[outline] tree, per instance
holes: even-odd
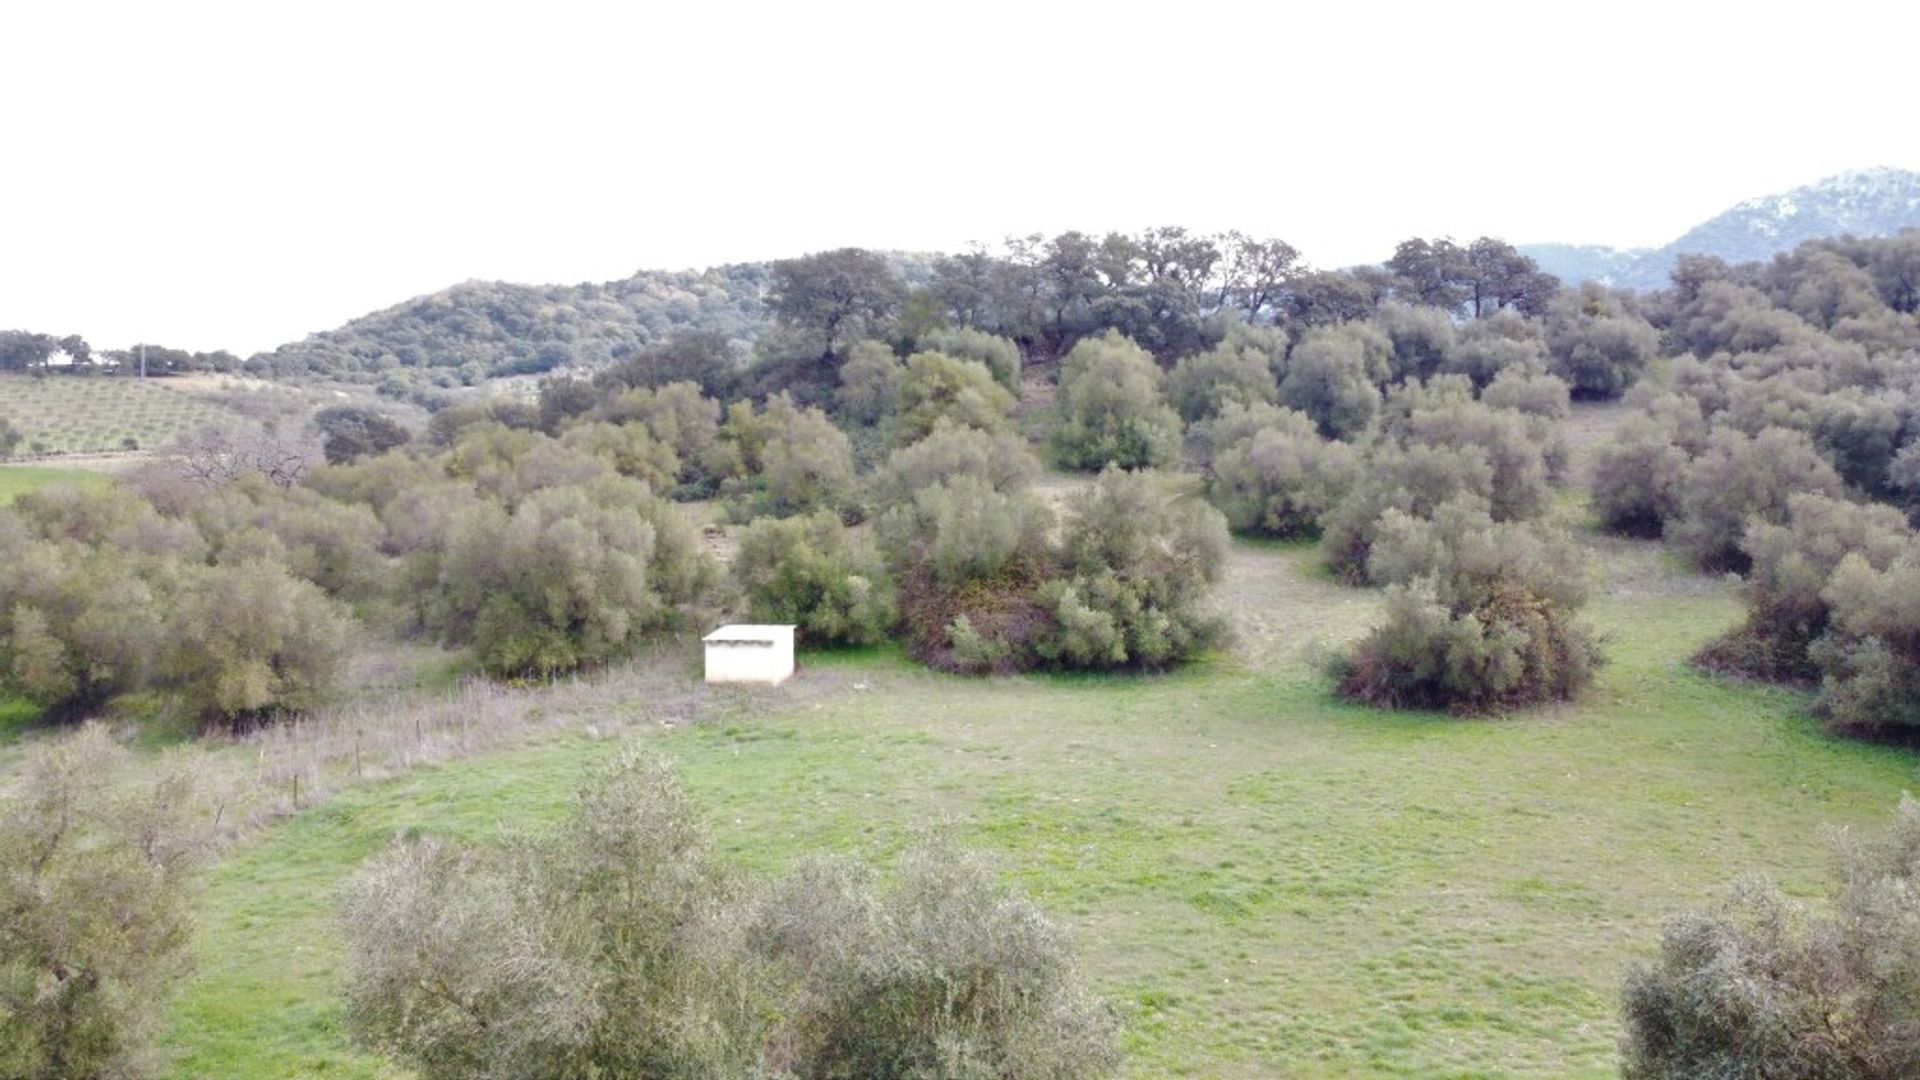
[[[1215,307],[1236,307],[1248,323],[1257,323],[1280,303],[1287,287],[1302,270],[1300,254],[1294,247],[1279,239],[1259,240],[1231,230],[1220,238],[1224,267],[1220,279],[1220,295]]]
[[[879,336],[905,299],[905,288],[882,256],[859,248],[844,248],[773,263],[765,303],[775,319],[821,343],[823,360],[832,362],[841,343],[863,336]]]
[[[7,915],[0,923],[0,1076],[31,1078],[82,1077],[142,1078],[158,1072],[152,1042],[163,1024],[166,1000],[188,973],[191,932],[190,885],[204,845],[207,817],[201,811],[202,790],[184,755],[168,758],[157,769],[135,771],[127,754],[96,724],[64,737],[37,741],[27,749],[17,782],[0,796],[0,907]]]
[[[1503,240],[1481,236],[1464,251],[1469,310],[1476,320],[1499,310],[1512,310],[1524,316],[1538,316],[1544,312],[1561,285],[1558,279],[1540,270],[1536,262]]]
[[[1113,464],[1128,468],[1169,464],[1178,453],[1181,428],[1178,416],[1162,402],[1160,394],[1161,370],[1145,350],[1113,330],[1102,336],[1084,338],[1070,351],[1063,365],[1057,402],[1059,421],[1050,440],[1060,463],[1070,468],[1097,469]]]
[[[329,464],[342,464],[366,456],[379,454],[403,445],[411,440],[411,433],[383,413],[363,406],[339,405],[320,410],[313,418],[313,423],[323,436],[322,453]]]
[[[640,349],[595,374],[593,380],[595,385],[609,391],[628,389],[657,389],[674,383],[693,383],[704,395],[727,396],[737,388],[741,374],[741,364],[732,340],[724,333],[711,330],[679,331],[666,340]]]
[[[157,663],[165,683],[204,716],[234,721],[262,716],[274,711],[312,708],[336,683],[345,660],[351,622],[346,613],[317,587],[294,578],[276,563],[256,559],[240,565],[190,568],[170,597],[165,623],[165,646]]]
[[[5,417],[0,417],[0,460],[11,456],[24,437],[21,431],[16,427]]]
[[[1622,1075],[1629,1080],[1692,1080],[1700,1078],[1895,1080],[1920,1074],[1920,1031],[1913,1020],[1920,992],[1920,807],[1911,797],[1903,797],[1890,825],[1858,839],[1843,834],[1826,904],[1818,908],[1791,899],[1765,879],[1744,878],[1711,907],[1671,918],[1663,931],[1657,960],[1630,969],[1623,990]]]
[[[1438,308],[1450,313],[1460,310],[1471,297],[1470,281],[1472,274],[1467,252],[1448,238],[1430,241],[1413,237],[1397,245],[1394,255],[1387,261],[1386,267],[1395,277],[1395,293],[1410,302]]]

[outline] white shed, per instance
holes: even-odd
[[[721,627],[704,638],[705,656],[705,680],[708,684],[731,683],[751,683],[778,685],[787,679],[795,669],[794,653],[795,625],[734,624]]]

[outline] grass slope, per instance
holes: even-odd
[[[1072,929],[1092,983],[1124,1014],[1130,1077],[1612,1077],[1618,985],[1626,963],[1651,951],[1662,919],[1746,871],[1767,871],[1796,891],[1813,892],[1826,862],[1822,824],[1880,820],[1915,775],[1910,754],[1821,736],[1794,693],[1710,681],[1685,668],[1683,657],[1739,616],[1725,585],[1681,574],[1654,546],[1594,539],[1594,557],[1611,583],[1590,610],[1611,641],[1612,662],[1586,701],[1542,713],[1485,721],[1370,713],[1337,702],[1313,668],[1314,637],[1340,642],[1366,626],[1375,597],[1333,585],[1309,548],[1238,544],[1227,589],[1243,632],[1235,652],[1171,677],[962,680],[918,672],[885,652],[813,659],[806,693],[771,691],[745,717],[651,736],[681,767],[729,856],[771,874],[806,852],[834,850],[885,858],[920,829],[941,823],[998,855],[1006,872]],[[174,1077],[395,1077],[405,1073],[351,1048],[341,1027],[339,939],[331,911],[342,875],[398,833],[483,837],[555,818],[582,774],[613,747],[581,734],[444,766],[352,792],[275,827],[213,868],[202,906],[196,978],[173,1009]]]
[[[123,450],[131,439],[137,448],[153,449],[209,424],[239,425],[243,419],[227,408],[164,387],[164,381],[100,376],[10,376],[0,376],[0,417],[7,417],[23,435],[18,453],[85,453]]]

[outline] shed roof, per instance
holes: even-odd
[[[796,626],[789,624],[731,624],[719,628],[702,639],[709,643],[743,643],[770,644],[783,639],[791,639]]]

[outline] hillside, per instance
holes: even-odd
[[[1731,263],[1764,260],[1806,241],[1835,235],[1886,236],[1920,224],[1920,173],[1884,167],[1849,171],[1790,191],[1746,199],[1657,249],[1617,249],[1604,246],[1545,243],[1520,246],[1546,270],[1573,284],[1588,279],[1637,289],[1664,287],[1668,274],[1680,254],[1709,254]]]

